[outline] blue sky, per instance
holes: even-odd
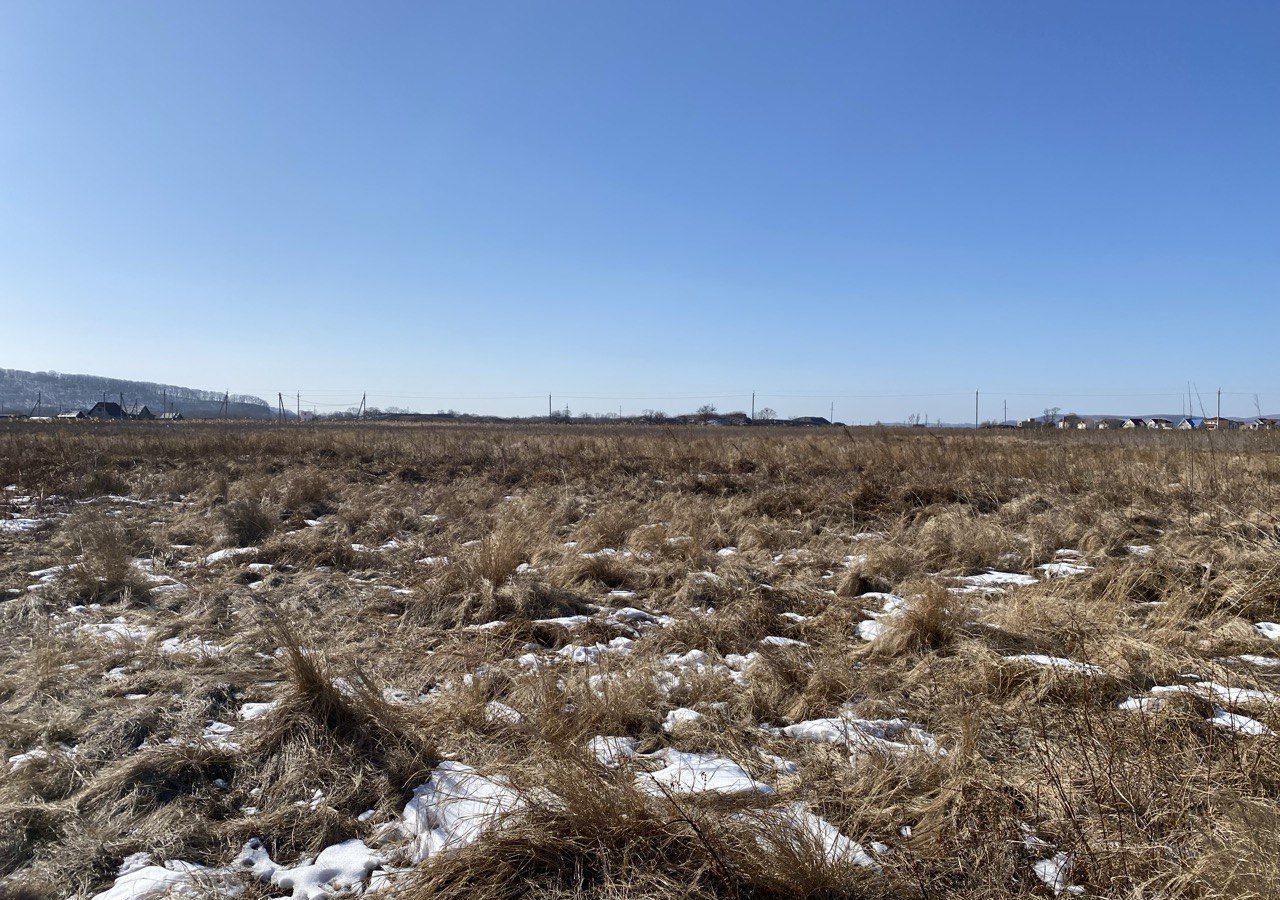
[[[604,3],[68,3],[43,0],[0,8],[0,366],[129,377],[267,395],[299,389],[316,403],[370,403],[535,413],[545,402],[549,390],[577,410],[746,406],[750,390],[784,414],[826,414],[854,422],[901,418],[912,411],[962,421],[972,417],[972,390],[984,389],[983,417],[1044,409],[1178,411],[1182,386],[1229,390],[1223,411],[1280,410],[1280,166],[1280,5],[1268,3]]]

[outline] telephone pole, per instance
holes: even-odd
[[[1220,387],[1217,391],[1216,417],[1219,421],[1221,418],[1221,398],[1222,392]],[[1215,426],[1221,423],[1220,421],[1215,423]]]
[[[979,425],[979,391],[975,389],[975,412],[974,425],[976,429]]]
[[[299,424],[301,422],[300,395],[300,389],[296,394],[295,398],[296,408],[296,416]]]
[[[828,422],[834,423],[834,402],[832,401],[830,405],[829,416]]]
[[[358,418],[363,419],[365,415],[367,395],[367,392],[362,393],[362,398],[361,403],[359,409]]]
[[[1007,424],[1008,420],[1007,413],[1007,398],[1003,403],[1002,425]]]
[[[552,395],[550,392],[548,395],[548,416],[549,422],[553,418],[552,410]]]
[[[755,413],[756,405],[756,394],[753,390],[751,397],[751,421],[754,423],[756,417]]]

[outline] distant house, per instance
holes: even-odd
[[[1216,416],[1204,419],[1204,428],[1208,430],[1233,430],[1239,428],[1239,423],[1234,420],[1225,417]]]
[[[1174,422],[1169,419],[1157,417],[1145,419],[1145,427],[1150,429],[1165,430],[1174,428]]]
[[[1251,430],[1274,430],[1280,426],[1280,420],[1263,417],[1259,417],[1249,421],[1244,427]]]
[[[1104,417],[1096,421],[1096,428],[1101,430],[1112,429],[1117,429],[1124,426],[1124,420],[1114,417]]]
[[[1077,429],[1085,426],[1086,420],[1082,417],[1074,413],[1070,413],[1065,415],[1056,423],[1056,427],[1060,429]]]
[[[132,418],[142,420],[152,420],[156,418],[154,414],[149,410],[148,406],[144,406],[130,417]]]
[[[87,418],[107,420],[122,420],[128,418],[123,409],[118,403],[107,401],[100,401],[91,408],[86,415]]]
[[[1194,430],[1204,428],[1204,419],[1201,417],[1184,417],[1178,423],[1176,428],[1180,430]]]
[[[1121,426],[1122,428],[1127,429],[1146,428],[1145,420],[1138,418],[1127,418],[1122,421]]]
[[[181,412],[165,412],[156,417],[162,421],[181,421],[185,418]]]
[[[74,411],[59,413],[56,418],[63,420],[77,420],[86,418],[87,414],[83,411],[78,410]]]
[[[1019,421],[1017,425],[1018,428],[1032,429],[1044,427],[1045,423],[1042,419],[1033,417]]]

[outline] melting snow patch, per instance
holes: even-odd
[[[1280,623],[1270,622],[1257,622],[1254,627],[1263,636],[1272,640],[1280,640]]]
[[[1052,857],[1038,861],[1033,865],[1033,870],[1037,877],[1056,895],[1066,892],[1077,894],[1083,894],[1083,888],[1069,885],[1066,879],[1066,873],[1072,862],[1071,856],[1064,852],[1058,852]]]
[[[275,700],[264,702],[246,702],[240,707],[239,716],[243,721],[251,721],[268,714],[278,707],[280,701]]]
[[[1091,570],[1093,566],[1069,562],[1054,562],[1037,566],[1037,569],[1045,579],[1067,577],[1079,575]]]
[[[112,887],[95,895],[91,900],[143,900],[163,896],[196,896],[201,893],[194,876],[207,871],[204,867],[181,861],[167,862],[162,866],[139,863],[150,858],[144,854],[132,856],[126,859],[115,882]]]
[[[484,710],[484,716],[487,723],[513,726],[522,724],[524,720],[523,715],[512,707],[499,701],[493,700],[486,704]]]
[[[667,766],[652,773],[643,773],[637,776],[637,785],[646,792],[658,796],[668,793],[683,795],[710,793],[737,795],[756,793],[774,793],[769,785],[754,781],[744,769],[732,760],[712,754],[688,753],[668,748],[658,755],[666,760]]]
[[[1095,665],[1075,661],[1065,658],[1040,654],[1022,654],[1003,657],[1005,660],[1025,662],[1041,667],[1054,668],[1085,674],[1101,674],[1103,670]]]
[[[417,788],[402,814],[402,827],[414,840],[413,861],[422,861],[430,855],[467,846],[523,804],[520,798],[504,779],[479,775],[470,766],[446,760],[434,770],[429,781]]]
[[[1037,583],[1037,578],[1024,574],[989,570],[983,573],[962,577],[957,579],[966,589],[977,590],[996,587],[1013,586],[1024,586]]]
[[[789,841],[802,851],[811,849],[820,855],[823,862],[830,865],[850,865],[878,869],[877,864],[860,844],[843,835],[828,821],[813,814],[802,802],[793,802],[768,811],[764,816],[766,822],[775,822],[784,826],[788,833]]]
[[[161,652],[167,655],[182,655],[209,658],[219,656],[225,652],[225,647],[199,638],[192,638],[184,640],[177,637],[172,637],[161,642],[160,647]]]
[[[687,726],[691,726],[703,719],[703,715],[695,710],[683,707],[671,710],[667,713],[662,726],[664,732],[670,734]]]
[[[765,646],[776,647],[780,647],[802,648],[811,646],[807,642],[800,640],[779,636],[768,636],[761,640],[761,644]]]
[[[892,756],[903,756],[918,752],[934,755],[946,755],[932,735],[920,728],[902,719],[873,720],[844,716],[809,720],[778,728],[764,728],[771,733],[802,740],[841,744],[850,747],[853,756],[869,751]]]
[[[606,767],[615,768],[621,765],[623,759],[636,757],[637,740],[630,737],[597,736],[591,739],[587,745],[588,751],[593,754],[600,763]]]
[[[111,643],[141,642],[146,640],[151,632],[144,626],[129,626],[123,618],[118,618],[110,622],[87,624],[78,627],[79,631]]]
[[[384,859],[369,848],[360,839],[351,839],[329,847],[320,852],[313,864],[300,866],[290,869],[277,869],[272,878],[273,883],[282,888],[293,890],[292,896],[298,900],[316,900],[361,884],[376,869],[383,865]]]
[[[239,547],[223,549],[209,554],[202,561],[207,565],[211,565],[240,558],[255,557],[259,552],[258,548],[254,547]]]
[[[5,520],[0,520],[0,532],[15,533],[25,532],[34,530],[40,526],[40,520],[19,517]]]
[[[1213,725],[1236,733],[1253,736],[1259,736],[1272,734],[1272,730],[1262,723],[1252,718],[1215,707],[1213,715],[1207,720]]]

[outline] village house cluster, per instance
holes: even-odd
[[[1142,418],[1090,417],[1068,414],[1060,418],[1046,417],[1036,417],[1019,421],[1017,428],[1098,429],[1203,430],[1275,430],[1280,423],[1277,419],[1262,417],[1241,420],[1222,416],[1206,417],[1187,416],[1174,419],[1159,417]]]
[[[88,410],[78,410],[59,413],[55,416],[31,416],[32,419],[46,419],[75,420],[84,419],[107,420],[152,420],[179,421],[184,418],[181,412],[163,412],[155,415],[146,405],[128,411],[119,403],[108,401],[100,401]]]

